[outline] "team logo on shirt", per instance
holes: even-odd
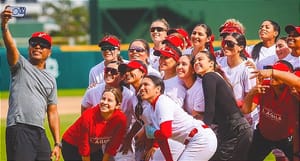
[[[273,109],[263,108],[262,111],[261,111],[264,116],[269,119],[275,121],[279,122],[282,121],[282,115],[274,112],[271,110]]]
[[[91,137],[90,140],[91,143],[96,144],[104,144],[108,143],[111,139],[111,137]]]

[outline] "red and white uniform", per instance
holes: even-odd
[[[123,139],[126,132],[126,121],[127,123],[126,117],[121,110],[117,110],[114,112],[109,120],[104,120],[100,113],[101,113],[99,105],[94,108],[87,109],[76,122],[67,129],[63,136],[63,140],[72,145],[76,146],[79,150],[79,154],[83,156],[89,156],[93,152],[97,151],[105,144],[105,150],[104,152],[109,154],[113,156],[115,155]]]
[[[273,141],[278,141],[286,138],[293,135],[295,129],[297,117],[295,113],[297,107],[299,109],[299,101],[294,97],[291,94],[289,87],[285,87],[284,91],[282,92],[280,96],[276,96],[272,88],[267,89],[266,93],[261,95],[256,95],[252,101],[260,106],[260,115],[259,128],[262,135],[267,139]]]
[[[171,130],[171,135],[170,139],[174,140],[186,145],[182,152],[177,160],[180,161],[195,160],[199,161],[204,160],[208,160],[212,157],[216,150],[217,146],[217,139],[213,131],[200,120],[195,120],[192,116],[188,114],[170,98],[165,95],[160,95],[155,102],[151,103],[152,106],[148,106],[150,107],[145,109],[142,118],[146,125],[151,125],[157,129],[154,134],[155,138],[159,140],[160,138],[164,139],[163,134],[165,130]],[[159,142],[161,150],[165,155],[166,160],[172,160],[171,152],[169,151],[169,147],[168,142],[164,142],[160,144]],[[160,129],[162,123],[171,121],[171,129]],[[193,132],[193,136],[188,136],[192,134]]]
[[[156,70],[159,71],[159,58],[161,57],[157,56],[156,56],[153,54],[155,50],[152,48],[150,48],[149,55],[149,62],[152,67]]]
[[[106,84],[104,83],[100,84],[99,84],[94,87],[87,90],[84,95],[81,104],[85,107],[90,108],[95,106],[99,103],[102,96],[102,94],[105,89]],[[133,113],[134,101],[135,96],[134,93],[127,88],[125,87],[123,87],[122,94],[122,99],[121,108],[122,112],[124,112],[128,120],[128,124],[127,127],[131,127],[130,126],[132,122],[131,121],[133,118]]]

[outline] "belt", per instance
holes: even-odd
[[[186,145],[190,142],[191,138],[192,138],[198,133],[198,129],[197,128],[193,128],[190,132],[187,137],[184,141],[184,145]],[[209,128],[209,126],[204,124],[203,126],[202,124],[202,128],[205,128],[203,129],[208,128]]]

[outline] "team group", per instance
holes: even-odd
[[[180,161],[235,160],[262,160],[271,152],[276,156],[276,160],[299,160],[299,131],[298,127],[300,90],[300,27],[287,24],[284,28],[286,37],[280,37],[280,25],[272,20],[265,20],[259,25],[258,34],[261,41],[257,45],[247,46],[244,25],[236,19],[227,19],[219,29],[222,49],[215,51],[213,46],[214,36],[210,27],[206,24],[197,24],[190,35],[184,28],[171,28],[165,19],[154,20],[150,25],[150,35],[154,45],[151,49],[146,39],[136,39],[130,42],[128,49],[128,60],[124,60],[120,55],[120,39],[114,35],[106,35],[99,42],[103,61],[91,68],[89,75],[89,84],[81,103],[81,115],[64,133],[61,140],[59,134],[59,119],[57,109],[57,90],[55,78],[45,71],[46,60],[51,54],[52,38],[45,32],[34,32],[29,40],[28,61],[20,54],[10,32],[8,23],[11,18],[12,10],[4,9],[1,14],[1,28],[11,74],[10,94],[6,133],[7,160],[50,160],[50,157],[59,161],[61,150],[64,161],[84,160],[82,161],[99,160],[132,161],[136,160],[169,161],[176,160]],[[43,126],[46,113],[55,144],[52,152]]]

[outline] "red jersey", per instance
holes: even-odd
[[[102,147],[103,144],[106,145],[105,152],[111,155],[115,155],[123,139],[126,132],[126,124],[127,122],[125,114],[120,110],[116,110],[108,120],[104,120],[100,113],[101,113],[99,105],[97,105],[93,108],[89,108],[82,114],[80,118],[78,118],[74,124],[70,126],[64,134],[63,139],[70,144],[78,147],[80,155],[85,156],[89,156],[91,152],[94,152]]]
[[[273,141],[277,141],[288,137],[292,135],[295,129],[297,117],[295,112],[297,107],[299,109],[299,101],[294,97],[292,95],[287,85],[280,96],[276,96],[273,88],[268,88],[265,94],[259,94],[254,97],[254,103],[260,105],[260,109],[259,128],[262,134],[265,138]]]

